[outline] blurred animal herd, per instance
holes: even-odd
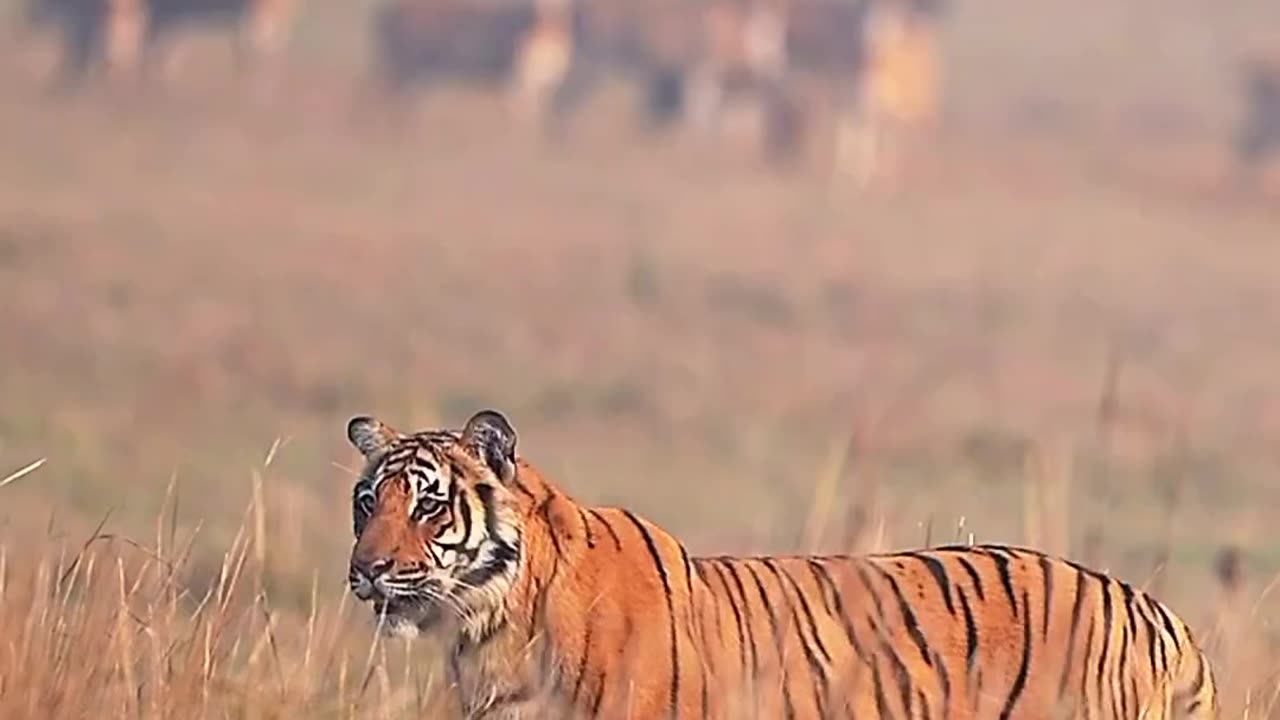
[[[889,160],[901,139],[933,122],[937,114],[940,77],[936,32],[944,9],[943,0],[388,0],[370,9],[367,21],[371,52],[369,82],[388,103],[422,96],[438,84],[462,82],[490,86],[509,95],[512,112],[537,122],[550,138],[561,138],[604,79],[621,79],[634,89],[640,126],[654,133],[683,122],[703,132],[725,127],[727,109],[755,111],[761,149],[771,161],[793,160],[812,132],[818,107],[831,107],[836,169],[866,182]],[[148,77],[164,67],[177,31],[194,24],[220,24],[231,33],[237,67],[247,73],[261,73],[279,58],[303,9],[302,0],[28,0],[28,20],[55,32],[60,44],[60,63],[51,82],[61,91],[82,87],[96,76],[133,74]]]
[[[511,113],[536,122],[549,139],[562,138],[604,78],[621,79],[633,88],[640,127],[655,133],[682,123],[700,132],[725,131],[731,115],[752,117],[760,151],[772,164],[791,161],[824,130],[829,169],[864,186],[894,171],[906,150],[927,140],[938,122],[944,78],[938,45],[951,0],[382,0],[365,14],[371,56],[367,81],[388,104],[421,97],[434,87],[459,81],[507,93]],[[262,73],[279,59],[304,9],[304,0],[27,0],[27,21],[54,31],[60,43],[60,65],[51,81],[58,90],[74,89],[101,73],[150,75],[165,65],[179,30],[196,25],[221,25],[230,31],[236,66],[246,73]],[[1256,182],[1280,147],[1280,57],[1274,54],[1246,58],[1239,66],[1241,118],[1227,145],[1236,177],[1247,184]]]

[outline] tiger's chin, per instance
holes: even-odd
[[[431,603],[425,603],[379,600],[370,602],[375,613],[375,619],[382,634],[388,637],[413,639],[431,631],[438,624],[442,613],[438,607]]]

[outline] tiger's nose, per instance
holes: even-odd
[[[392,566],[394,561],[389,558],[381,558],[368,561],[353,559],[352,566],[354,570],[371,582],[375,581],[387,572]]]

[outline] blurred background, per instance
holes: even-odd
[[[355,455],[343,435],[349,416],[368,412],[404,430],[459,425],[483,406],[503,409],[519,430],[522,453],[583,502],[627,505],[671,530],[695,552],[878,551],[973,540],[1030,544],[1091,564],[1158,593],[1212,646],[1228,717],[1280,717],[1280,476],[1280,157],[1280,6],[1270,0],[1079,2],[1060,0],[572,0],[4,0],[0,54],[0,479],[0,579],[0,702],[7,716],[101,708],[129,717],[407,716],[436,702],[430,651],[376,647],[367,614],[344,597]]]

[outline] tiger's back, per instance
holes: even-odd
[[[701,631],[715,654],[715,676],[721,689],[752,687],[740,696],[746,703],[719,717],[743,717],[758,709],[760,717],[1133,718],[1214,717],[1217,699],[1211,672],[1185,624],[1160,603],[1116,580],[1025,548],[994,546],[955,547],[863,557],[700,558],[691,561],[708,589]]]

